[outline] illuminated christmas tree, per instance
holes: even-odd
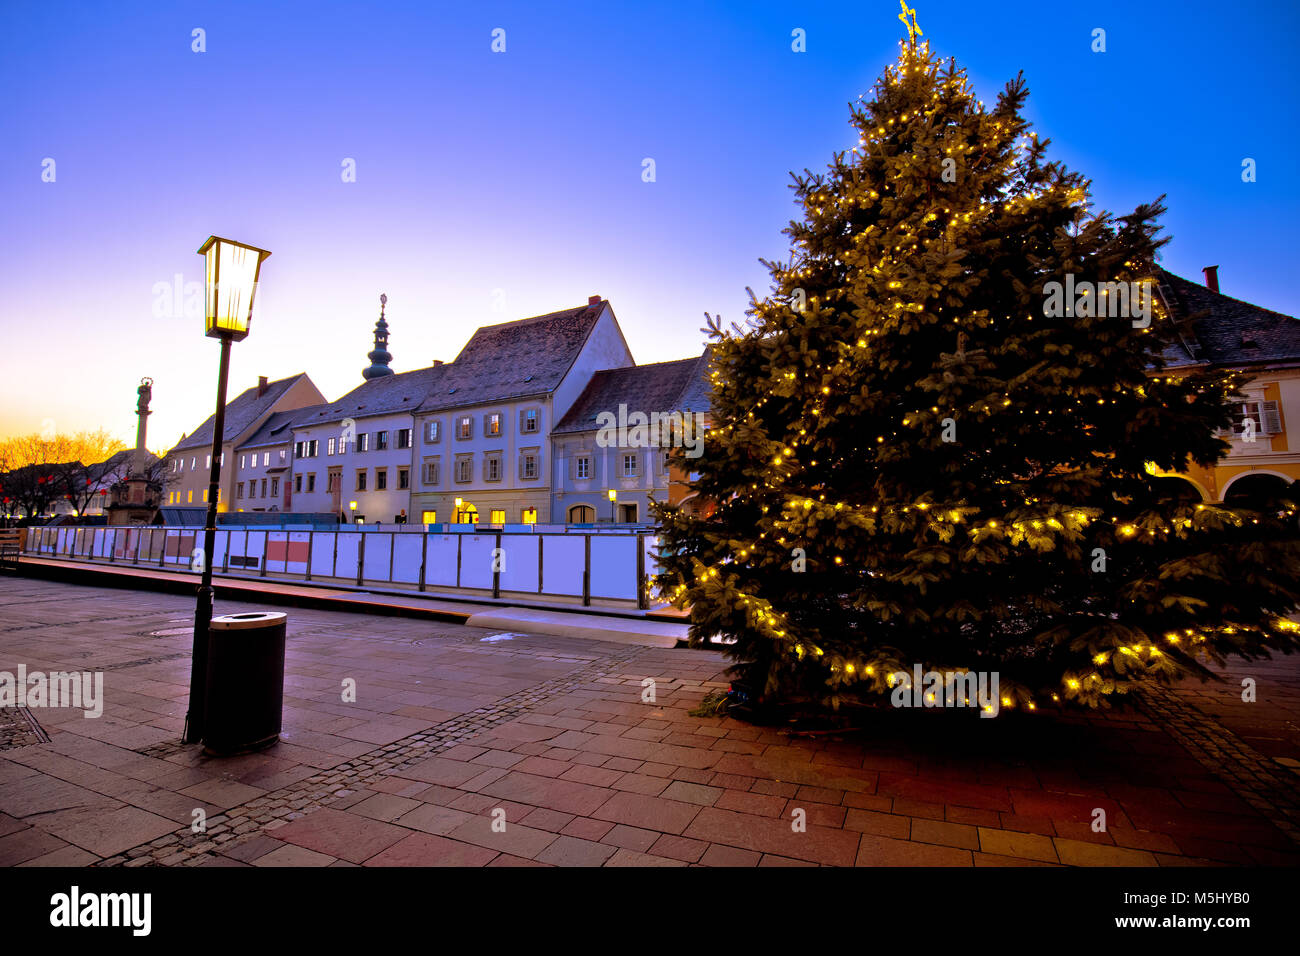
[[[1229,371],[1166,372],[1159,356],[1172,326],[1154,292],[1160,199],[1119,218],[1092,207],[1089,181],[1052,160],[1021,114],[1028,94],[1022,77],[1009,82],[990,109],[976,99],[963,69],[934,55],[912,20],[899,59],[850,113],[857,142],[820,173],[793,177],[802,218],[789,224],[790,262],[769,262],[773,291],[752,305],[744,328],[708,319],[715,348],[713,422],[693,486],[718,509],[706,519],[660,507],[665,558],[657,581],[662,593],[690,611],[692,641],[727,635],[738,675],[765,698],[835,704],[889,693],[891,674],[912,669],[997,672],[1003,708],[1060,699],[1096,706],[1141,678],[1207,674],[1208,662],[1297,647],[1294,625],[1284,620],[1300,599],[1300,556],[1290,504],[1255,512],[1188,500],[1152,474],[1216,461],[1228,446],[1213,433],[1231,422],[1227,400],[1240,383]]]

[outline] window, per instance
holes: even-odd
[[[332,456],[336,454],[336,438],[329,438],[327,445],[327,455]]]
[[[193,503],[193,492],[192,490],[188,492],[187,503]]]
[[[406,449],[411,447],[411,429],[399,429],[397,432],[397,443],[396,447],[399,449]]]
[[[270,452],[263,452],[263,467],[269,467],[270,463]]]
[[[500,436],[502,432],[502,417],[500,413],[489,413],[484,416],[484,432],[485,436],[493,437]]]
[[[388,446],[388,432],[382,430],[375,433],[376,437],[375,447],[377,451],[387,450]]]
[[[537,432],[539,427],[539,414],[537,409],[526,409],[521,412],[520,423],[520,429],[521,433],[531,434]]]
[[[304,442],[295,442],[293,449],[295,459],[303,457],[303,450]]]
[[[302,477],[304,477],[300,474],[295,476],[295,480],[294,487],[295,492],[301,493],[302,489]]]
[[[426,525],[437,523],[437,510],[424,510],[422,513],[422,523]]]
[[[485,455],[484,466],[484,481],[499,481],[501,478],[501,458],[499,453],[490,453]]]
[[[307,493],[313,493],[315,489],[316,477],[315,473],[309,473],[307,476]]]
[[[361,433],[357,435],[356,443],[356,450],[360,452],[367,452],[369,449],[369,433]]]
[[[404,490],[410,488],[409,473],[409,469],[405,468],[398,468],[398,488]]]
[[[240,462],[240,468],[242,469],[246,467],[246,461],[247,455],[241,455]]]
[[[191,462],[191,471],[196,470],[197,466],[197,461],[196,457],[192,457]]]
[[[636,523],[638,507],[636,504],[619,504],[618,508],[619,512],[619,521],[622,523]]]
[[[468,504],[464,504],[459,513],[459,517],[460,523],[471,524],[476,524],[478,519],[478,513],[476,508],[472,505]]]
[[[280,463],[283,464],[286,460],[286,449],[280,449],[278,453],[278,458]]]
[[[468,455],[457,456],[456,465],[455,480],[460,483],[467,483],[472,481],[473,477],[472,469],[473,461],[472,456]]]
[[[307,456],[313,458],[318,456],[319,450],[319,440],[310,440],[307,444]]]
[[[341,473],[336,470],[331,470],[327,475],[327,492],[331,494],[341,489]],[[273,494],[274,492],[274,484],[273,486]]]
[[[280,480],[277,476],[271,479],[271,496],[274,498],[279,496],[279,484]]]
[[[535,524],[537,521],[537,508],[527,508],[522,511],[521,519],[522,523],[529,524]]]
[[[538,466],[538,456],[536,451],[531,450],[521,451],[519,466],[519,477],[523,479],[533,479],[537,478]]]
[[[1245,433],[1247,420],[1253,422],[1252,426],[1254,435],[1278,435],[1283,431],[1277,402],[1256,400],[1233,405],[1233,437],[1241,438]]]
[[[472,437],[472,416],[462,416],[457,420],[456,435],[457,439],[468,439]]]
[[[595,517],[595,513],[592,507],[585,505],[578,505],[569,509],[568,518],[569,523],[578,524],[590,524],[594,523]]]
[[[437,459],[424,462],[424,484],[429,485],[436,485],[440,483],[440,463]]]
[[[586,455],[575,458],[575,477],[579,479],[589,479],[591,476],[591,457]]]
[[[244,483],[239,481],[236,485],[236,498],[241,500],[244,496]]]
[[[267,493],[268,483],[266,478],[261,478],[261,497],[263,498],[267,497]]]
[[[355,489],[358,491],[367,491],[367,470],[359,470],[356,475],[356,480]]]
[[[212,458],[211,454],[207,454],[205,464],[205,469],[211,469]]]
[[[435,443],[440,441],[440,420],[431,420],[425,423],[425,441],[428,443]]]
[[[637,477],[638,457],[636,453],[628,453],[623,455],[623,465],[622,474],[624,478]]]
[[[386,490],[387,486],[387,469],[381,468],[376,470],[376,490]]]
[[[492,509],[490,512],[490,524],[505,524],[505,509]]]

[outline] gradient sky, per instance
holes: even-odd
[[[0,211],[1,433],[104,428],[133,443],[135,386],[143,374],[155,379],[149,446],[161,450],[212,413],[218,348],[193,318],[154,316],[155,283],[203,281],[198,245],[212,233],[268,248],[251,336],[233,348],[231,391],[305,370],[331,401],[360,382],[381,292],[387,292],[394,368],[402,371],[453,358],[477,326],[580,305],[594,292],[611,300],[638,363],[699,354],[704,310],[742,319],[748,284],[761,294],[769,287],[758,257],[785,258],[790,169],[823,168],[832,151],[853,144],[846,108],[896,56],[902,29],[894,2],[572,3],[294,2],[78,3],[4,4],[0,64]],[[1022,68],[1032,90],[1027,114],[1056,157],[1093,178],[1097,204],[1119,212],[1168,192],[1166,267],[1199,282],[1203,265],[1219,264],[1223,292],[1294,315],[1292,227],[1299,212],[1297,6],[1294,2],[918,2],[918,22],[936,49],[965,65],[986,103]],[[1241,182],[1242,158],[1258,161],[1258,182]],[[1107,53],[1090,52],[1093,28],[1107,30]],[[506,29],[506,53],[491,53],[491,30]],[[792,29],[806,30],[807,53],[791,52]],[[657,182],[641,182],[642,158],[656,160]],[[191,52],[193,28],[205,29],[207,52]],[[343,159],[356,160],[357,182],[341,182]],[[56,160],[56,182],[41,182],[44,158]]]

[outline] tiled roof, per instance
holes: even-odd
[[[607,411],[617,416],[620,404],[626,405],[629,412],[642,412],[646,414],[709,410],[707,372],[701,385],[701,370],[707,363],[707,352],[702,357],[601,371],[597,372],[569,411],[553,430],[553,434],[591,431],[597,429],[597,415]]]
[[[291,421],[295,427],[337,423],[347,418],[360,418],[400,412],[414,412],[428,395],[434,384],[441,381],[448,366],[442,365],[374,378],[365,382],[335,402],[298,410]]]
[[[240,449],[293,443],[292,426],[298,419],[323,407],[319,405],[273,413],[250,437],[239,445]]]
[[[91,476],[97,479],[114,472],[128,464],[136,454],[136,450],[132,448],[117,452],[104,461],[90,466],[89,469]],[[147,466],[159,460],[156,456],[146,450],[144,457]]]
[[[225,413],[223,441],[233,441],[274,404],[291,386],[307,373],[299,374],[267,384],[265,392],[259,396],[257,386],[247,389],[233,400],[227,402]],[[181,440],[172,450],[176,451],[184,449],[210,447],[213,439],[214,416],[210,416],[196,430]]]
[[[1160,269],[1160,284],[1172,292],[1175,319],[1182,319],[1185,332],[1180,341],[1165,349],[1164,356],[1167,365],[1172,367],[1206,363],[1232,366],[1262,363],[1300,361],[1300,319],[1262,308],[1211,290],[1205,286]]]
[[[608,303],[600,300],[579,307],[531,318],[479,328],[453,362],[433,369],[442,373],[420,408],[425,411],[501,401],[548,393],[558,386],[572,366],[596,322]]]

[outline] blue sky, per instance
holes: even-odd
[[[750,284],[761,295],[768,281],[757,257],[784,258],[790,170],[823,167],[833,150],[852,144],[847,107],[898,54],[898,2],[353,4],[322,2],[54,3],[4,6],[0,115],[0,204],[7,227],[0,236],[0,328],[7,344],[0,384],[0,432],[107,427],[128,442],[134,438],[134,385],[143,374],[155,378],[150,446],[165,447],[212,412],[217,348],[193,318],[154,315],[157,283],[202,281],[197,247],[211,233],[270,248],[251,336],[233,349],[231,390],[306,370],[330,400],[359,383],[381,292],[387,292],[394,366],[401,371],[452,358],[477,326],[579,305],[593,292],[611,299],[638,362],[666,360],[699,353],[704,310],[740,320]],[[1167,192],[1165,267],[1199,281],[1201,266],[1219,264],[1223,292],[1293,315],[1291,225],[1300,211],[1296,3],[919,2],[917,20],[936,49],[965,66],[986,103],[1021,69],[1032,90],[1027,113],[1058,158],[1092,178],[1097,204],[1118,212]],[[1241,182],[1242,158],[1257,160],[1258,181]],[[1090,51],[1092,29],[1106,29],[1107,52]],[[492,29],[506,30],[506,53],[491,52]],[[807,53],[791,51],[793,29],[806,30]],[[206,53],[192,52],[192,29],[206,31]],[[655,159],[656,182],[641,181],[643,158]],[[356,182],[341,181],[343,160],[356,160]],[[55,182],[41,182],[44,159],[55,159]]]

